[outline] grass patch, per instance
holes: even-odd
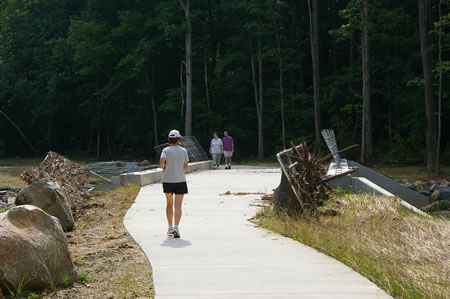
[[[310,246],[342,262],[363,275],[393,296],[405,298],[450,298],[450,280],[449,276],[450,246],[450,222],[445,219],[419,217],[402,207],[398,198],[375,196],[370,196],[366,194],[340,194],[339,199],[340,205],[332,200],[325,208],[333,208],[339,211],[340,216],[322,216],[320,222],[308,222],[299,217],[293,217],[273,212],[269,207],[259,213],[255,219],[256,223],[265,228],[274,231]]]
[[[27,183],[23,181],[20,177],[21,170],[25,170],[24,168],[16,169],[17,168],[12,169],[8,168],[0,168],[0,186],[7,186],[12,187],[19,188],[27,186]]]
[[[401,165],[397,166],[389,166],[375,167],[377,166],[370,167],[379,172],[390,177],[406,179],[412,182],[417,181],[442,180],[446,180],[450,179],[450,165],[440,165],[441,173],[437,174],[431,173],[427,173],[425,166],[418,165],[414,166],[403,166]]]

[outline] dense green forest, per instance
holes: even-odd
[[[363,144],[361,159],[417,160],[427,162],[430,170],[436,169],[436,154],[441,161],[450,159],[449,83],[450,75],[450,1],[314,0],[165,0],[153,1],[131,0],[0,0],[0,139],[0,156],[30,155],[54,150],[63,154],[74,153],[107,159],[129,154],[154,157],[153,146],[165,142],[168,130],[177,128],[186,135],[195,135],[206,148],[213,132],[228,130],[235,140],[237,156],[249,158],[273,155],[289,142],[304,139],[317,148],[327,149],[317,134],[321,128],[334,128],[341,148],[356,143]],[[22,131],[29,145],[12,123]]]

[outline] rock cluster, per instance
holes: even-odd
[[[35,183],[34,183],[20,191],[15,200],[16,206],[25,205],[33,205],[40,208],[49,214],[58,218],[64,230],[71,230],[74,226],[74,220],[72,212],[58,183],[52,182],[46,179],[43,179]]]
[[[24,289],[35,290],[43,289],[47,287],[70,283],[76,280],[77,276],[68,247],[66,237],[58,219],[48,214],[38,207],[30,205],[22,205],[11,209],[0,218],[0,287],[3,289],[8,289],[15,290],[20,284]]]
[[[78,278],[68,247],[64,230],[71,230],[74,226],[74,213],[81,210],[87,196],[83,188],[90,174],[88,170],[58,154],[50,151],[47,156],[38,168],[31,169],[22,174],[22,178],[31,185],[20,190],[2,187],[0,206],[10,210],[0,214],[0,296],[6,289],[15,290],[21,288],[25,290],[39,290],[53,286],[70,284]],[[3,202],[6,197],[7,203]]]
[[[428,197],[433,201],[444,200],[450,200],[450,187],[448,181],[434,181],[434,180],[427,182],[420,181],[416,181],[413,183],[403,179],[402,184],[405,186],[419,192],[424,195]]]

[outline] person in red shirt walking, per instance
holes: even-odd
[[[234,141],[232,137],[230,136],[229,135],[227,131],[224,131],[224,136],[222,139],[224,153],[225,161],[225,169],[231,169],[231,159],[233,155],[234,151]]]

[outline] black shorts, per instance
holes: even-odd
[[[163,192],[166,193],[185,194],[189,193],[188,192],[188,190],[186,182],[174,183],[164,183],[163,181]]]

